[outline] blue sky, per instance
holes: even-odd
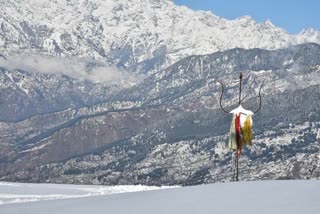
[[[258,22],[262,22],[269,18],[272,22],[274,24],[285,29],[290,33],[298,33],[304,28],[311,27],[320,30],[320,0],[173,0],[178,5],[185,5],[192,9],[201,10],[211,10],[214,14],[227,19],[234,19],[245,15],[249,15],[254,18]]]

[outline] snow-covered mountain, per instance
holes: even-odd
[[[8,59],[0,58],[0,179],[14,181],[119,184],[180,184],[185,185],[230,180],[232,176],[232,158],[224,144],[230,118],[219,110],[218,98],[221,88],[212,80],[220,80],[227,84],[224,105],[230,110],[237,101],[239,71],[244,72],[243,105],[248,108],[256,109],[258,104],[255,98],[261,82],[265,81],[263,104],[260,114],[255,117],[254,127],[257,139],[251,152],[244,150],[241,179],[320,178],[319,150],[320,98],[320,55],[319,32],[310,28],[297,35],[291,35],[267,21],[263,23],[257,23],[249,17],[242,17],[232,21],[220,18],[208,12],[196,11],[177,6],[170,0],[92,0],[40,1],[0,0],[0,50]],[[125,75],[134,71],[145,77],[138,81],[122,82]],[[103,79],[107,81],[120,78],[121,86],[96,82]],[[79,64],[69,66],[75,58]],[[315,43],[303,43],[311,40]]]
[[[110,99],[110,94],[119,91],[119,87],[113,87],[78,80],[79,75],[74,72],[70,72],[69,62],[74,58],[80,61],[87,62],[86,67],[92,67],[92,58],[130,71],[153,72],[166,68],[186,56],[208,54],[237,47],[242,48],[253,48],[276,49],[306,42],[320,43],[319,31],[312,29],[308,29],[297,35],[290,35],[283,29],[276,27],[268,20],[263,23],[256,23],[251,17],[241,17],[235,20],[227,20],[219,17],[209,12],[199,11],[194,11],[183,6],[178,6],[169,0],[107,0],[63,0],[59,1],[49,0],[38,1],[34,0],[27,1],[19,0],[0,0],[0,54],[7,56],[9,62],[5,62],[3,58],[0,58],[0,74],[1,92],[0,120],[13,121],[21,120],[35,115],[92,105]],[[56,57],[55,61],[65,61],[68,66],[60,67],[55,63],[47,62],[39,63],[42,54]],[[24,59],[31,55],[37,56],[30,62],[36,66],[18,66],[23,61],[29,65],[30,61]],[[107,71],[101,71],[99,76],[92,79],[107,79],[103,76],[111,76]],[[131,85],[135,82],[123,82],[119,85]],[[119,69],[114,69],[114,73],[119,73]],[[127,76],[120,72],[117,76]],[[66,77],[65,73],[71,74]],[[86,72],[91,72],[89,68]]]
[[[42,57],[38,55],[7,57],[7,61],[0,57],[0,120],[11,121],[16,121],[28,118],[35,115],[64,110],[70,108],[79,108],[110,100],[112,94],[136,84],[139,78],[135,73],[120,70],[113,66],[111,67],[99,61],[79,59],[74,58],[73,60],[69,59],[49,57]]]
[[[290,35],[285,30],[275,26],[268,20],[262,23],[258,23],[249,16],[241,17],[234,20],[226,20],[215,15],[210,12],[195,11],[183,6],[177,6],[170,0],[87,0],[63,0],[59,1],[49,0],[38,1],[34,0],[27,1],[19,0],[0,0],[0,53],[11,55],[34,52],[49,55],[86,57],[100,59],[132,71],[148,71],[164,68],[187,56],[206,54],[233,48],[252,48],[275,49],[308,42],[320,43],[319,31],[309,29],[297,35]]]
[[[146,184],[150,185],[175,184],[187,185],[232,179],[232,158],[225,144],[231,118],[220,110],[218,101],[221,88],[218,84],[208,84],[214,80],[222,80],[226,85],[224,104],[230,110],[237,102],[239,70],[244,72],[243,89],[244,106],[249,109],[257,109],[258,101],[255,97],[260,84],[264,81],[262,110],[254,118],[255,141],[252,150],[245,150],[241,163],[241,179],[252,180],[258,179],[307,178],[320,178],[319,148],[320,129],[320,89],[320,45],[310,43],[273,51],[258,49],[234,49],[202,56],[192,56],[181,60],[168,68],[153,74],[137,85],[114,94],[106,101],[98,104],[80,108],[73,108],[58,112],[38,115],[18,122],[0,122],[1,129],[0,148],[1,159],[0,164],[0,180],[44,182],[119,184]]]

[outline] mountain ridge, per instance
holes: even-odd
[[[212,53],[238,47],[250,49],[254,48],[275,49],[308,42],[320,43],[320,33],[312,28],[296,35],[290,35],[283,29],[276,27],[269,21],[258,23],[248,16],[241,17],[234,20],[229,20],[216,16],[210,12],[194,11],[184,6],[177,6],[171,1],[153,1],[149,0],[119,1],[106,2],[99,0],[66,1],[62,2],[47,0],[40,3],[33,1],[26,3],[15,1],[3,1],[2,6],[0,44],[0,52],[7,54],[18,54],[22,52],[34,52],[49,55],[75,56],[96,58],[131,71],[149,72],[162,69],[187,56]]]

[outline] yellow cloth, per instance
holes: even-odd
[[[242,131],[242,135],[244,144],[247,144],[252,145],[252,119],[250,115],[248,116],[247,116],[246,120],[241,130]]]

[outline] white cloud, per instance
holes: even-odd
[[[62,58],[56,58],[47,56],[25,55],[20,56],[15,56],[7,57],[7,60],[0,58],[0,66],[5,68],[9,70],[16,70],[18,69],[33,73],[50,74],[60,74],[68,76],[75,79],[83,80],[87,80],[98,83],[114,84],[129,83],[127,82],[135,83],[143,78],[139,75],[138,75],[119,69],[114,66],[108,65],[104,62],[90,59]]]

